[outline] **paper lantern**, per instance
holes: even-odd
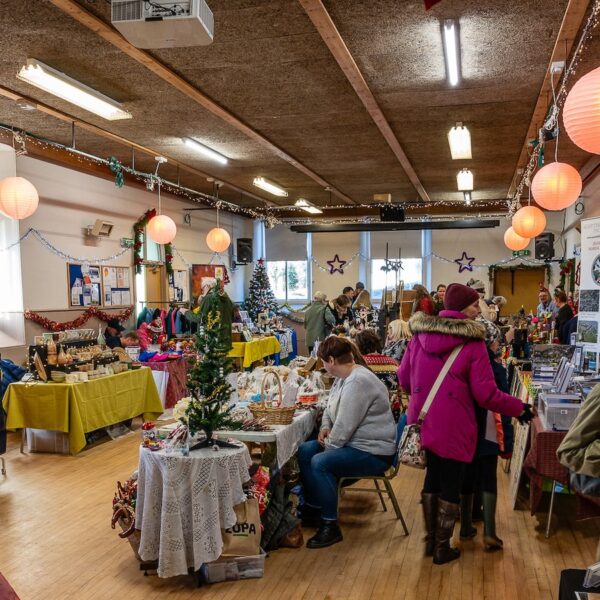
[[[558,162],[554,162],[545,166],[538,171],[533,179],[531,189],[533,195],[537,203],[543,208],[547,210],[556,211],[564,209],[576,202],[582,190],[582,180],[577,170],[569,164]]]
[[[566,99],[563,110],[563,120],[566,132],[573,143],[582,149],[591,153],[600,154],[600,68],[597,68],[584,76],[573,86]]]
[[[39,202],[39,197],[36,188],[29,181],[22,177],[8,177],[0,181],[0,211],[10,218],[22,220],[30,216],[37,210]]]
[[[517,235],[526,238],[534,238],[544,231],[546,224],[546,218],[542,210],[534,206],[525,206],[517,211],[513,217],[512,222],[513,229]]]
[[[226,230],[222,228],[216,227],[209,231],[206,238],[206,242],[209,249],[213,251],[218,253],[223,252],[228,248],[231,242],[230,235]]]
[[[525,249],[530,243],[530,239],[517,235],[511,225],[506,231],[504,235],[504,240],[505,244],[510,250],[517,251]]]
[[[169,217],[165,215],[157,215],[150,220],[147,226],[147,233],[150,238],[151,239],[158,244],[164,245],[172,242],[176,235],[177,231],[175,222]]]

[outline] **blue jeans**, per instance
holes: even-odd
[[[325,450],[316,439],[304,443],[299,447],[298,454],[300,474],[304,489],[304,496],[307,504],[321,509],[321,517],[326,520],[337,520],[338,486],[338,479],[342,477],[359,477],[381,475],[389,468],[390,463],[379,457],[363,451],[347,446],[341,448]]]

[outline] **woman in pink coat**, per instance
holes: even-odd
[[[422,442],[427,454],[427,469],[422,496],[423,509],[427,534],[426,556],[433,556],[434,564],[443,564],[459,557],[460,551],[449,546],[459,511],[460,493],[466,466],[473,460],[477,441],[477,428],[474,403],[494,412],[525,419],[530,418],[529,406],[497,389],[485,344],[485,326],[473,320],[480,314],[479,296],[475,290],[461,284],[451,284],[446,291],[443,311],[436,317],[417,312],[409,321],[413,337],[404,354],[398,373],[400,385],[410,396],[408,411],[408,424],[416,423],[429,392],[452,350],[459,345],[463,347],[441,385],[422,424]]]

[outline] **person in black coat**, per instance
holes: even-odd
[[[565,326],[574,316],[573,311],[567,303],[567,296],[565,292],[559,289],[554,292],[554,302],[558,309],[558,313],[556,317],[555,328],[560,344],[570,344],[570,339],[566,339],[566,334],[567,334]]]

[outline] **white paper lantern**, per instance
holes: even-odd
[[[0,181],[0,212],[11,218],[20,220],[31,216],[37,209],[39,202],[39,197],[36,188],[26,179],[22,177],[8,177]]]
[[[150,220],[147,226],[147,232],[149,237],[155,242],[162,245],[171,243],[176,236],[177,230],[175,222],[169,217],[165,215],[157,215]]]

